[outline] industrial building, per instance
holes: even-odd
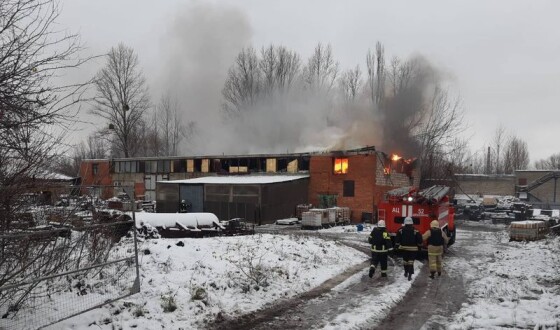
[[[387,155],[371,147],[349,150],[308,153],[181,157],[154,157],[96,160],[84,160],[81,165],[80,174],[84,191],[93,191],[103,198],[112,197],[122,186],[133,187],[137,199],[157,200],[157,212],[177,212],[182,199],[188,200],[192,211],[214,212],[222,219],[238,217],[250,219],[258,223],[268,223],[280,218],[294,216],[297,204],[310,203],[317,207],[345,206],[351,209],[351,219],[355,222],[371,219],[375,213],[375,206],[382,199],[385,192],[396,187],[419,185],[420,179],[415,161]]]

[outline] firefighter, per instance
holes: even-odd
[[[391,239],[385,228],[385,220],[379,220],[377,225],[372,231],[368,240],[371,245],[372,256],[371,263],[369,271],[369,277],[372,278],[375,272],[376,267],[381,263],[381,277],[387,277],[387,264],[388,254],[392,249],[392,244]]]
[[[182,200],[180,204],[179,214],[180,213],[186,213],[188,212],[188,208],[187,204],[185,200]]]
[[[410,217],[406,217],[404,220],[404,226],[399,229],[397,233],[395,241],[398,251],[399,249],[403,256],[404,271],[405,269],[404,275],[410,281],[414,272],[414,262],[416,258],[417,254],[421,247],[422,241],[422,236],[413,226],[413,219]]]
[[[438,220],[433,220],[430,224],[430,230],[427,230],[422,236],[423,240],[427,240],[428,248],[428,256],[430,272],[430,278],[434,280],[436,270],[439,276],[441,276],[442,268],[442,257],[444,250],[448,243],[449,239],[445,233],[440,229]]]

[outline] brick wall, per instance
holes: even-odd
[[[315,206],[319,206],[319,194],[328,194],[337,195],[337,205],[351,208],[352,213],[351,217],[353,222],[357,222],[361,221],[363,212],[376,214],[376,205],[382,200],[385,193],[390,190],[398,187],[414,185],[418,186],[420,178],[416,169],[413,172],[413,180],[405,174],[393,172],[391,175],[385,175],[382,164],[379,162],[376,154],[369,154],[365,155],[351,155],[339,156],[342,158],[348,158],[349,163],[348,168],[348,173],[344,174],[334,174],[334,162],[335,156],[330,155],[310,157],[309,202]],[[354,197],[343,197],[343,181],[348,180],[354,181]]]
[[[100,197],[105,199],[113,196],[113,190],[112,185],[113,183],[110,168],[110,162],[107,160],[92,160],[90,161],[83,161],[80,165],[80,175],[82,182],[82,193],[85,194],[91,193],[88,187],[97,187],[93,189],[99,189]],[[93,174],[95,165],[97,168],[97,173]]]
[[[376,156],[372,154],[365,155],[352,155],[340,156],[343,158],[348,158],[348,173],[344,174],[334,174],[334,157],[330,155],[326,156],[311,156],[310,163],[309,202],[315,206],[319,206],[319,194],[330,194],[337,195],[337,205],[350,208],[352,212],[352,221],[357,222],[361,220],[362,212],[372,213],[374,208],[374,194],[375,182]],[[354,181],[354,197],[343,197],[343,183],[345,180]]]

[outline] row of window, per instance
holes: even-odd
[[[195,159],[193,160],[164,160],[142,161],[118,161],[114,163],[114,173],[169,173],[174,172],[178,173],[191,172],[210,172],[210,159]],[[344,174],[348,173],[349,167],[349,158],[333,158],[333,174]],[[278,171],[276,159],[267,159],[263,166],[266,171],[274,172]],[[228,172],[248,172],[248,166],[236,166],[228,164],[229,166]],[[295,160],[286,164],[287,172],[297,172],[299,163]],[[98,172],[97,164],[92,164],[94,175]],[[214,171],[220,170],[216,166],[222,165],[218,159],[217,162],[220,164],[213,164]]]

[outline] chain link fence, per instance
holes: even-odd
[[[136,231],[134,227],[133,213],[107,209],[107,203],[87,196],[71,197],[67,194],[60,194],[66,198],[53,198],[50,203],[39,205],[33,202],[12,212],[9,223],[4,220],[0,238],[0,329],[35,329],[42,328],[136,293],[140,291]]]

